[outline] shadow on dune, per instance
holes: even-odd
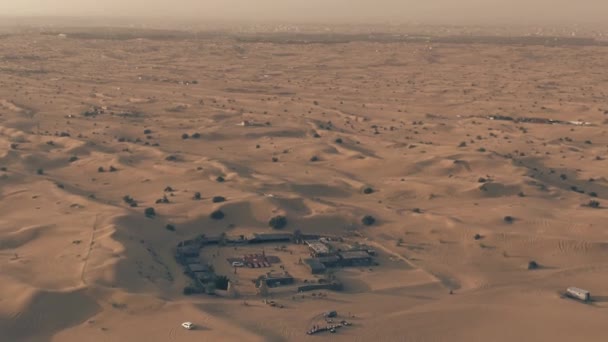
[[[524,158],[526,159],[512,160],[514,166],[528,168],[527,176],[536,179],[544,185],[548,185],[566,191],[576,191],[588,194],[592,192],[596,193],[598,198],[608,198],[608,183],[605,178],[592,180],[578,179],[576,170],[565,168],[549,168],[538,158]]]
[[[0,317],[0,340],[5,341],[51,341],[53,335],[58,332],[77,325],[85,321],[99,312],[100,308],[93,298],[86,294],[85,290],[77,290],[69,292],[58,292],[40,291],[34,294],[22,311],[10,318]]]

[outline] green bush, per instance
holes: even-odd
[[[370,215],[367,215],[363,217],[361,221],[364,225],[369,226],[373,225],[376,221],[376,219],[374,217]]]
[[[156,215],[155,209],[151,207],[149,207],[144,210],[144,212],[145,216],[151,218],[155,217]]]
[[[210,214],[210,218],[216,220],[220,220],[224,218],[225,216],[225,214],[220,210],[215,210]]]
[[[269,221],[269,226],[273,228],[274,229],[280,229],[284,228],[287,224],[287,218],[284,216],[280,215],[278,216],[272,217]]]

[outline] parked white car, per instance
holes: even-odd
[[[194,324],[191,322],[184,322],[180,325],[184,328],[188,330],[192,330],[194,328]]]
[[[244,267],[244,263],[242,262],[234,261],[233,263],[232,261],[232,266],[235,267]]]

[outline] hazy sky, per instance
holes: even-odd
[[[224,19],[307,21],[328,21],[332,20],[375,21],[381,20],[435,22],[477,22],[490,23],[494,22],[553,23],[565,22],[572,23],[582,23],[608,21],[608,0],[0,0],[0,15],[84,15],[107,16],[113,15],[128,16],[181,16]]]

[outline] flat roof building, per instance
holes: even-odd
[[[316,256],[326,256],[330,254],[330,251],[329,246],[322,242],[318,240],[306,240],[303,242],[305,242],[311,251],[311,255]]]
[[[192,263],[194,264],[189,264],[187,265],[188,269],[192,272],[209,272],[210,270],[209,266],[198,263]]]
[[[324,273],[326,269],[325,265],[315,258],[313,259],[308,259],[304,260],[304,261],[310,270],[312,274],[320,274]]]
[[[341,266],[352,266],[369,265],[372,261],[372,257],[365,251],[348,251],[339,253],[340,261]]]
[[[288,272],[278,273],[268,272],[264,277],[264,279],[266,283],[269,287],[274,287],[282,285],[287,285],[292,284],[296,281],[295,280]]]
[[[288,242],[292,240],[293,236],[291,233],[276,233],[262,234],[254,233],[252,237],[248,240],[251,243],[277,242]]]

